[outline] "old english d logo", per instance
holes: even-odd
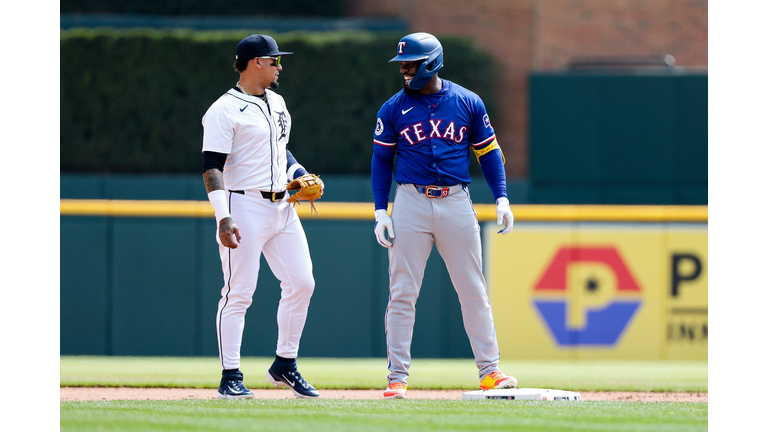
[[[612,247],[561,247],[557,252],[535,286],[535,299],[533,303],[548,327],[558,346],[611,346],[615,344],[641,304],[640,287],[616,249]]]
[[[278,115],[277,124],[277,125],[280,129],[280,134],[278,138],[278,139],[282,139],[286,137],[287,129],[287,118],[285,112],[277,111],[274,112]]]

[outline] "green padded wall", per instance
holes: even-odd
[[[706,73],[693,71],[683,72],[673,69],[668,71],[624,72],[566,72],[532,73],[530,79],[530,203],[559,204],[707,204],[708,118],[707,113],[708,79]]]
[[[95,217],[61,216],[61,308],[60,353],[64,355],[218,356],[215,328],[215,316],[223,282],[213,220],[189,218]],[[371,221],[308,220],[303,222],[312,255],[316,283],[299,355],[322,357],[385,357],[384,314],[388,296],[387,252],[374,239]],[[463,326],[458,300],[440,256],[434,248],[427,267],[415,324],[413,355],[417,357],[473,357]],[[259,283],[246,319],[242,350],[244,356],[274,356],[277,335],[276,310],[280,295],[279,283],[261,257]]]

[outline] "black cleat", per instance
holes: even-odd
[[[243,374],[238,370],[234,371],[225,371],[223,372],[218,394],[219,399],[253,399],[254,397],[253,393],[248,389],[247,389],[243,383]]]
[[[266,381],[273,384],[276,387],[281,386],[290,388],[297,398],[319,398],[320,394],[314,387],[305,381],[298,370],[296,369],[280,372],[273,366],[267,372],[266,377]]]

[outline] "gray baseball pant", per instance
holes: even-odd
[[[395,237],[389,250],[390,297],[387,308],[385,318],[389,381],[407,383],[411,358],[410,350],[415,318],[415,307],[421,286],[427,261],[434,242],[445,263],[460,302],[464,326],[470,342],[481,379],[497,370],[500,357],[493,318],[482,268],[482,250],[479,226],[467,188],[444,198],[430,198],[417,192],[412,184],[399,184],[397,189],[392,212],[392,218]]]

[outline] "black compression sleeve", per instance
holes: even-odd
[[[223,172],[225,163],[228,155],[221,153],[207,151],[203,151],[203,172],[204,172],[210,169],[217,169]]]

